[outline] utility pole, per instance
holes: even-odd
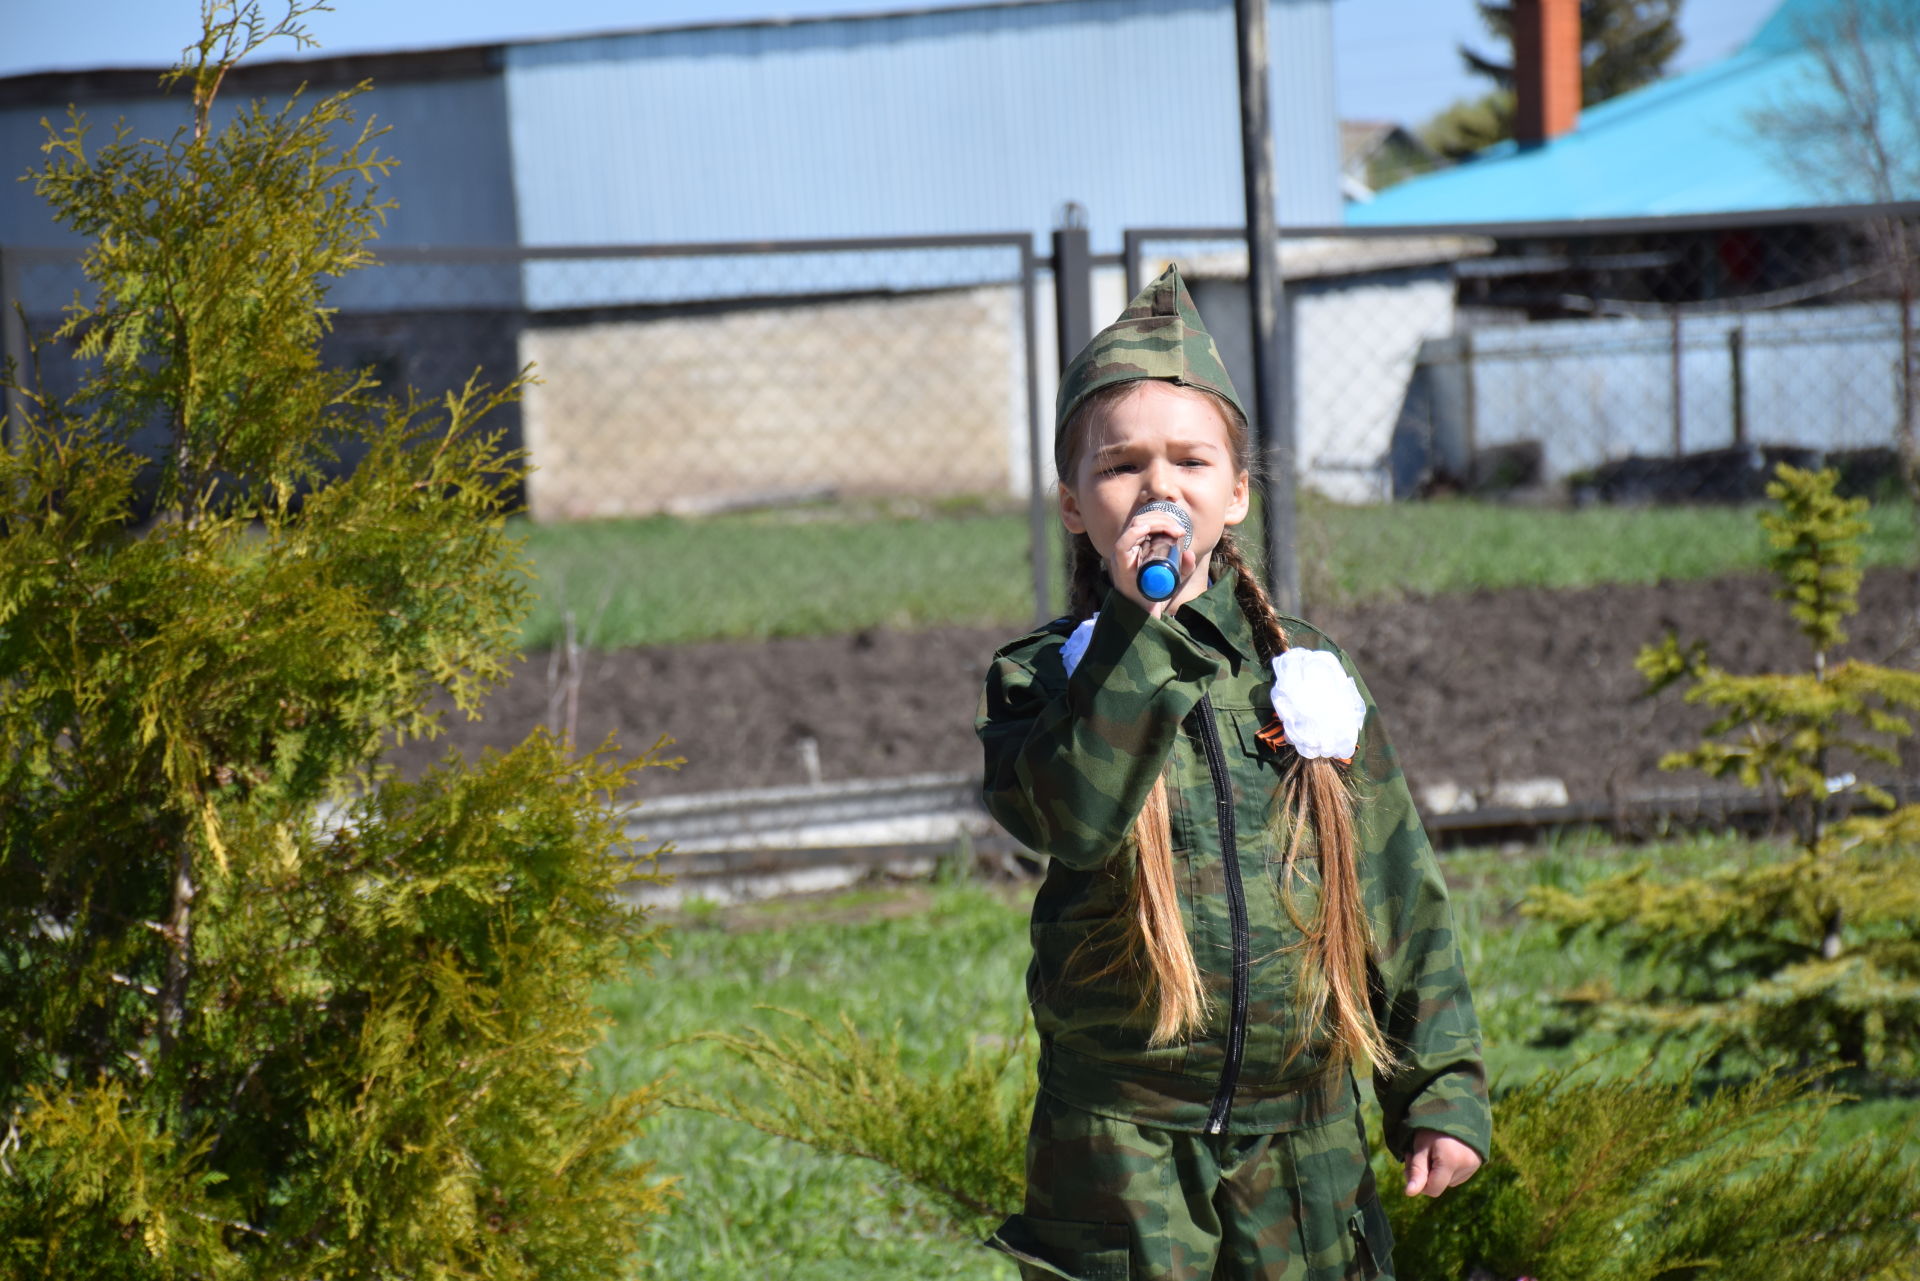
[[[1302,607],[1296,533],[1296,457],[1291,388],[1285,376],[1290,365],[1281,351],[1278,318],[1283,288],[1279,267],[1268,84],[1267,21],[1269,0],[1235,0],[1249,291],[1254,367],[1254,430],[1262,460],[1258,484],[1265,529],[1267,590],[1280,612],[1298,616]]]
[[[1058,366],[1063,373],[1068,363],[1092,340],[1091,265],[1090,241],[1084,207],[1069,201],[1061,211],[1060,224],[1052,234],[1052,251]]]

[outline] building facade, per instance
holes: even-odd
[[[476,366],[497,380],[533,359],[555,376],[531,392],[510,426],[536,453],[535,512],[557,516],[656,510],[677,499],[724,504],[779,487],[742,465],[694,496],[657,476],[694,423],[746,458],[793,423],[847,416],[847,380],[797,375],[787,353],[836,330],[846,337],[840,363],[962,364],[972,372],[962,395],[896,382],[862,428],[909,462],[926,454],[912,435],[996,451],[911,478],[907,464],[857,478],[806,472],[812,490],[1026,489],[1028,385],[1017,255],[955,248],[614,257],[608,247],[1050,232],[1070,203],[1084,210],[1097,253],[1117,252],[1125,226],[1238,224],[1243,215],[1233,0],[1018,0],[852,17],[684,26],[502,45],[268,62],[238,68],[223,91],[228,105],[372,84],[358,108],[392,130],[379,143],[402,163],[380,187],[396,202],[377,245],[387,265],[339,281],[330,299],[341,310],[329,353],[431,391],[458,384]],[[1269,26],[1278,212],[1283,223],[1326,225],[1340,220],[1340,157],[1332,78],[1331,0],[1272,0]],[[156,71],[105,70],[0,79],[0,154],[16,174],[38,165],[46,120],[59,124],[70,103],[102,131],[118,118],[137,136],[167,136],[187,119],[185,95],[159,96]],[[69,244],[26,183],[0,183],[0,249]],[[50,317],[81,282],[54,260],[23,271],[17,251],[9,283],[35,316]],[[987,336],[956,344],[952,336],[984,314]],[[705,337],[697,358],[661,358]]]

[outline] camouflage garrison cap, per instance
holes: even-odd
[[[1090,394],[1106,386],[1141,379],[1162,379],[1217,392],[1247,416],[1211,336],[1205,327],[1176,266],[1171,266],[1140,292],[1117,319],[1099,332],[1069,365],[1061,377],[1056,404],[1056,429],[1063,428],[1076,407]]]

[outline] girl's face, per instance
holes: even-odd
[[[1244,521],[1249,507],[1248,474],[1239,467],[1222,413],[1209,395],[1160,380],[1140,380],[1134,392],[1113,403],[1092,422],[1071,477],[1062,477],[1060,500],[1063,523],[1071,533],[1086,533],[1101,556],[1109,556],[1123,528],[1144,504],[1158,500],[1180,504],[1194,521],[1192,550],[1196,563],[1204,566],[1226,527]],[[1206,588],[1205,574],[1195,574],[1176,597],[1175,606],[1199,594]]]

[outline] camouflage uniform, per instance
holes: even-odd
[[[1085,654],[1070,678],[1059,653],[1075,621],[1063,618],[1005,646],[994,655],[976,728],[985,748],[985,802],[1007,832],[1051,861],[1032,911],[1029,995],[1041,1041],[1040,1094],[1029,1139],[1027,1206],[989,1239],[1034,1278],[1321,1278],[1391,1276],[1390,1235],[1374,1189],[1350,1074],[1323,1071],[1327,1042],[1316,1034],[1298,1055],[1293,994],[1301,935],[1283,904],[1278,863],[1286,842],[1274,795],[1292,750],[1261,742],[1258,732],[1273,720],[1270,679],[1227,573],[1171,617],[1155,618],[1122,593],[1109,591]],[[1404,1158],[1416,1128],[1450,1134],[1484,1156],[1491,1136],[1479,1033],[1452,928],[1445,887],[1365,683],[1366,716],[1352,767],[1361,886],[1376,949],[1371,971],[1375,1017],[1405,1066],[1375,1084],[1391,1152]],[[1164,767],[1181,914],[1214,1008],[1207,1026],[1188,1040],[1155,1047],[1137,971],[1094,978],[1119,936],[1135,850],[1128,829]],[[1063,379],[1060,419],[1113,367],[1205,385],[1233,394],[1184,288],[1172,272],[1150,286]],[[1303,920],[1317,913],[1317,861],[1303,857],[1291,872],[1293,905]],[[1282,618],[1289,644],[1332,651],[1359,682],[1348,658],[1308,623]],[[1175,322],[1171,358],[1154,331],[1168,311]]]

